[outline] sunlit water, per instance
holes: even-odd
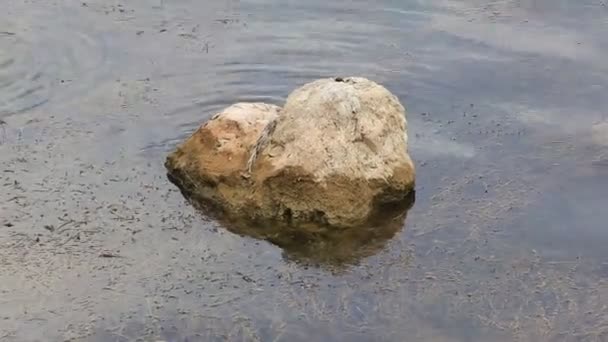
[[[608,96],[608,7],[600,1],[310,1],[201,1],[189,0],[83,1],[6,1],[0,14],[0,259],[0,341],[122,341],[158,339],[176,341],[608,341]],[[312,248],[282,249],[270,243],[234,234],[194,210],[165,177],[163,158],[201,123],[223,107],[238,101],[264,101],[279,104],[296,87],[319,77],[361,75],[383,84],[401,98],[408,111],[410,151],[418,169],[416,200],[401,229],[380,235],[350,254],[341,250],[340,263],[330,262]]]

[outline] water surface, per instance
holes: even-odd
[[[8,1],[0,15],[0,261],[0,339],[4,341],[123,341],[159,339],[172,341],[608,341],[608,199],[608,99],[605,95],[608,84],[608,7],[600,1],[390,1],[300,1],[222,0],[46,1]],[[343,264],[324,263],[313,248],[282,249],[271,243],[233,233],[191,207],[165,176],[163,158],[184,138],[221,108],[237,101],[262,101],[281,104],[291,89],[320,77],[359,75],[380,82],[401,98],[408,111],[410,151],[418,169],[416,202],[401,227],[340,258]]]

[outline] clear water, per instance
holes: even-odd
[[[304,1],[218,0],[46,1],[7,1],[0,14],[0,282],[0,339],[8,341],[124,341],[156,339],[174,341],[608,341],[608,107],[608,6],[601,1],[411,1]],[[223,107],[238,101],[263,101],[280,104],[293,88],[320,77],[360,75],[380,82],[400,97],[408,111],[410,150],[418,168],[416,201],[402,227],[343,253],[344,265],[324,264],[311,249],[282,249],[270,243],[232,233],[193,209],[165,177],[163,158],[201,123]]]

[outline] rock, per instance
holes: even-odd
[[[188,197],[192,197],[198,201],[203,201],[230,212],[237,212],[240,206],[245,205],[245,199],[249,197],[249,183],[243,176],[246,171],[246,166],[250,150],[258,139],[263,129],[278,116],[281,107],[260,103],[237,103],[216,114],[212,119],[205,123],[173,153],[169,155],[165,164],[170,177]]]
[[[363,225],[382,211],[383,206],[406,201],[414,186],[415,170],[407,151],[407,125],[404,108],[396,97],[383,87],[369,80],[354,77],[342,79],[323,79],[308,84],[294,91],[288,98],[282,111],[273,106],[258,104],[241,104],[230,107],[202,127],[169,157],[166,164],[170,174],[188,195],[219,205],[230,216],[277,220],[288,224],[315,223],[325,227],[349,227]]]
[[[407,152],[407,126],[404,109],[396,97],[383,87],[371,81],[360,78],[324,79],[306,85],[292,93],[288,98],[267,146],[262,150],[253,170],[256,182],[262,186],[266,194],[264,198],[268,203],[264,203],[270,215],[298,221],[315,221],[335,226],[352,226],[364,223],[381,204],[402,200],[413,189],[414,181],[414,166]]]

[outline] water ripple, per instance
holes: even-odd
[[[64,101],[82,95],[96,86],[98,77],[104,75],[105,51],[103,40],[92,33],[83,33],[84,28],[70,26],[69,21],[59,24],[51,30],[47,27],[37,26],[35,18],[27,18],[17,24],[9,22],[10,34],[0,35],[0,101],[0,117],[6,117],[34,109],[52,101]]]

